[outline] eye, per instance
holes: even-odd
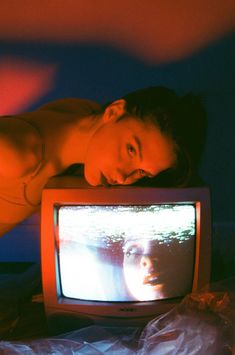
[[[127,144],[127,151],[130,157],[132,157],[136,156],[137,153],[135,147],[131,144]]]
[[[146,173],[143,169],[139,169],[138,172],[140,176],[140,177],[144,177],[148,175]]]

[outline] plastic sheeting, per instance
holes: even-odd
[[[56,338],[32,341],[27,343],[11,342],[0,342],[0,354],[39,354],[43,355],[48,354],[59,355],[63,354],[68,355],[76,354],[77,355],[83,354],[96,355],[106,354],[113,355],[131,355],[136,353],[136,347],[138,344],[138,338],[139,328],[133,328],[122,329],[116,328],[104,328],[97,326],[92,326],[63,335]]]
[[[186,297],[181,304],[166,314],[150,322],[144,330],[141,336],[142,347],[138,354],[141,355],[147,354],[176,355],[204,355],[202,354],[212,355],[235,354],[235,300],[233,296],[227,292],[207,292],[209,293],[193,294]]]
[[[146,325],[142,332],[140,328],[105,328],[97,326],[92,326],[52,338],[34,340],[26,342],[12,341],[0,341],[0,354],[25,354],[29,355],[33,354],[52,355],[63,354],[68,355],[72,354],[81,355],[85,354],[96,355],[106,354],[113,355],[153,355],[157,354],[164,355],[172,355],[176,354],[187,355],[222,355],[235,353],[235,280],[231,279],[216,285],[212,285],[209,290],[203,291],[199,293],[193,293],[185,297],[181,303],[174,307],[171,311],[156,318]]]

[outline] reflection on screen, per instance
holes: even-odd
[[[58,208],[58,232],[57,237],[58,255],[62,293],[66,297],[94,301],[143,301],[161,299],[182,296],[191,291],[194,263],[195,237],[196,233],[195,204],[162,204],[160,205],[136,206],[62,206]]]

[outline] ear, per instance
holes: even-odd
[[[124,99],[120,99],[115,101],[108,106],[106,108],[103,114],[103,116],[102,118],[104,123],[111,122],[113,121],[114,122],[120,118],[126,111],[126,102]]]

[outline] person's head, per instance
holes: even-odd
[[[102,123],[92,137],[89,143],[84,163],[85,177],[91,185],[114,184],[131,184],[142,178],[154,177],[159,185],[182,185],[186,184],[199,161],[205,130],[205,112],[198,98],[190,94],[182,98],[178,97],[173,90],[163,87],[150,87],[126,95],[114,102],[105,106],[101,116]]]
[[[161,274],[162,270],[160,268],[161,261],[159,259],[159,254],[158,250],[152,241],[144,239],[143,240],[139,239],[140,240],[128,240],[125,244],[123,248],[124,257],[123,258],[123,271],[126,284],[129,291],[134,298],[141,301],[159,299],[163,298],[164,294],[163,293],[164,284],[163,283]]]
[[[134,298],[141,301],[183,296],[185,293],[190,291],[192,276],[192,266],[193,254],[192,241],[190,238],[183,241],[174,237],[169,242],[159,240],[149,239],[144,239],[139,239],[127,240],[123,246],[123,271],[126,284],[129,291]]]

